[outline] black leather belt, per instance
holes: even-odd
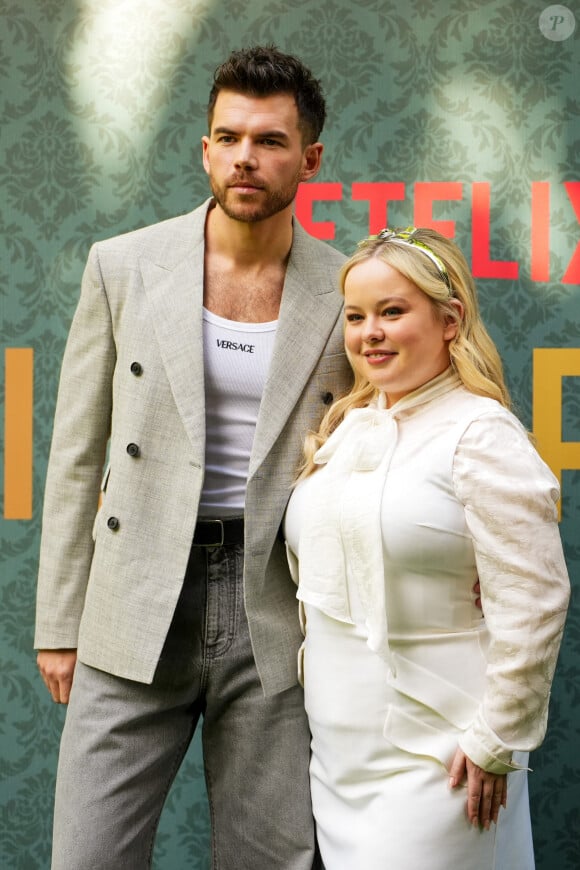
[[[225,519],[208,519],[198,520],[195,529],[193,541],[193,545],[198,546],[213,547],[217,547],[244,543],[244,519],[241,517],[237,518]]]

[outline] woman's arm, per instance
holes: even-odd
[[[512,415],[501,409],[472,422],[462,437],[455,456],[454,479],[456,493],[464,505],[467,524],[473,539],[483,607],[490,640],[487,656],[486,686],[483,699],[475,718],[460,740],[460,748],[472,763],[488,773],[503,774],[514,767],[511,760],[513,750],[530,751],[540,744],[545,734],[550,692],[570,594],[570,587],[558,528],[556,506],[559,490],[556,479],[531,445],[524,429]]]

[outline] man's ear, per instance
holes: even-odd
[[[322,143],[318,142],[306,146],[303,156],[303,166],[301,176],[301,181],[307,181],[315,177],[318,173],[320,169],[322,160],[322,155],[324,147]]]
[[[208,155],[209,141],[209,137],[204,135],[201,140],[202,146],[202,163],[205,171],[209,174],[209,162]]]

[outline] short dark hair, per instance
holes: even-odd
[[[219,66],[215,71],[207,109],[208,127],[210,131],[217,97],[221,90],[229,90],[256,97],[264,97],[276,94],[289,94],[293,96],[297,106],[300,126],[305,144],[311,144],[318,141],[326,116],[325,100],[320,83],[297,57],[283,53],[274,45],[251,47],[232,52],[226,61]]]

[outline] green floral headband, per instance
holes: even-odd
[[[447,286],[451,289],[450,281],[446,266],[439,256],[428,246],[414,235],[417,231],[416,227],[409,226],[405,228],[384,228],[378,234],[369,236],[359,244],[364,244],[369,241],[386,241],[410,246],[420,251],[428,257],[436,267]]]

